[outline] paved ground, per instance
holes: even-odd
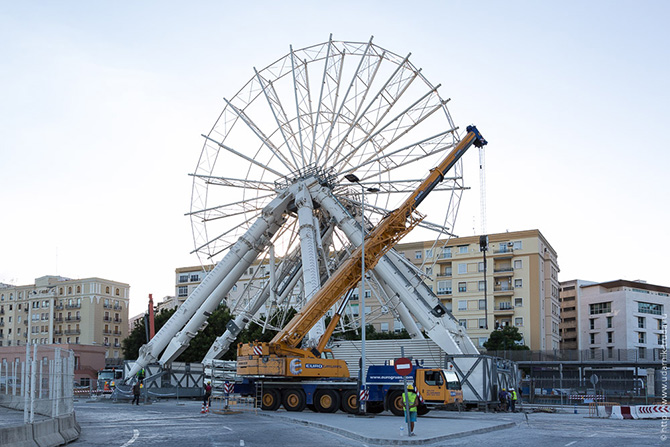
[[[231,446],[333,446],[337,447],[408,444],[436,446],[474,445],[512,445],[516,447],[582,447],[624,446],[629,447],[670,446],[670,441],[663,441],[662,420],[629,420],[623,421],[588,418],[586,414],[558,413],[515,414],[432,412],[417,421],[416,437],[406,437],[404,419],[383,413],[372,418],[353,417],[343,413],[323,414],[309,412],[291,413],[285,411],[229,414],[200,414],[200,403],[195,401],[164,401],[147,405],[133,406],[127,403],[82,401],[75,402],[77,418],[82,428],[81,439],[70,445],[92,447],[113,446],[122,447],[165,446],[208,447]],[[0,425],[23,422],[23,413],[0,408]]]

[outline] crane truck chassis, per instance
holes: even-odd
[[[247,396],[260,396],[259,406],[265,411],[277,411],[282,405],[287,411],[298,412],[308,408],[315,412],[332,413],[338,410],[351,414],[358,413],[359,382],[354,380],[327,378],[311,380],[289,380],[280,377],[246,376],[241,382],[235,383],[234,392]],[[454,371],[436,368],[422,368],[418,365],[406,379],[414,385],[421,400],[418,409],[419,416],[429,412],[431,408],[441,408],[456,409],[463,403],[463,395],[458,377]],[[367,375],[367,413],[380,413],[387,410],[397,416],[403,415],[402,397],[403,389],[402,376],[398,375],[392,365],[369,365]],[[316,360],[305,364],[293,358],[294,368],[299,369],[310,365],[315,370],[322,364]]]

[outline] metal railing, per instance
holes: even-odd
[[[638,349],[588,349],[586,350],[556,350],[536,351],[524,350],[487,352],[487,355],[492,355],[508,359],[519,362],[600,362],[604,363],[619,362],[648,363],[662,362],[668,358],[662,356],[662,349],[646,349],[643,356]]]
[[[11,362],[4,361],[0,363],[0,405],[11,408],[24,411],[24,423],[33,423],[35,413],[54,418],[71,414],[74,410],[73,406],[74,352],[70,350],[40,345],[26,345],[25,358],[18,358]]]

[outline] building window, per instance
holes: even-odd
[[[458,309],[459,311],[463,311],[467,310],[467,301],[465,300],[459,300],[458,303]]]
[[[645,347],[639,347],[638,350],[638,355],[640,359],[644,359],[646,355],[646,351]]]
[[[178,289],[178,296],[180,297],[184,297],[188,295],[188,287],[186,286],[179,286]]]
[[[590,335],[590,344],[595,344],[595,333],[588,334]]]
[[[638,328],[644,329],[645,327],[645,317],[637,317],[637,322]]]
[[[486,307],[486,300],[482,299],[480,299],[479,301],[478,299],[478,304],[479,310],[484,310]]]
[[[444,259],[447,259],[452,258],[452,254],[451,247],[445,247],[442,249],[442,253],[441,257]]]
[[[81,293],[81,286],[77,286],[76,289],[76,293],[79,294]]]
[[[485,281],[479,281],[478,284],[478,291],[484,291],[485,289]]]
[[[478,339],[479,347],[484,347],[484,343],[487,341],[487,337],[479,337]]]
[[[429,259],[433,258],[433,249],[427,249],[425,252],[426,258]]]
[[[515,307],[522,307],[523,305],[523,299],[521,298],[516,298],[514,299]]]
[[[514,282],[514,287],[517,288],[522,288],[523,286],[523,284],[522,279],[515,279]]]
[[[120,296],[120,289],[118,288],[115,289],[115,294],[116,296]]]
[[[612,328],[612,318],[614,317],[610,316],[607,316],[606,318],[607,324],[607,328]]]
[[[467,290],[467,286],[466,282],[459,282],[458,285],[458,291],[461,292],[466,292]]]
[[[198,282],[200,281],[199,276],[199,274],[191,274],[190,279],[191,282]]]
[[[387,322],[382,322],[380,325],[380,331],[383,332],[389,332],[389,323]]]
[[[108,294],[110,294],[110,288],[108,285],[105,289],[105,293]]]
[[[468,252],[468,246],[466,245],[464,246],[459,246],[459,254],[467,254]]]
[[[513,245],[513,249],[516,250],[521,250],[522,248],[522,241],[514,241]]]
[[[646,333],[644,332],[638,332],[638,343],[646,343]]]
[[[515,326],[518,327],[523,327],[523,317],[516,317],[514,321],[515,321]]]
[[[478,272],[484,272],[485,268],[484,270],[484,262],[479,262],[478,265]]]
[[[638,302],[638,313],[645,313],[657,315],[663,315],[663,305],[661,304]]]
[[[188,274],[184,275],[180,275],[179,278],[179,283],[183,283],[188,282],[188,278],[189,278]]]
[[[522,267],[522,260],[514,260],[514,269],[521,269]]]
[[[595,320],[596,319],[593,318],[589,319],[589,328],[590,330],[594,330],[595,328]]]
[[[433,274],[433,270],[432,267],[426,267],[426,275],[431,276]]]
[[[591,304],[589,305],[590,313],[591,315],[598,314],[607,313],[611,312],[611,302],[605,302],[601,303],[597,303]]]
[[[613,343],[613,332],[607,332],[607,343]]]
[[[465,319],[459,319],[458,322],[459,320],[459,325],[464,328],[467,328],[467,320]]]
[[[438,294],[451,294],[452,292],[452,282],[449,280],[445,280],[443,281],[438,281],[437,284],[437,290]]]
[[[479,320],[478,318],[479,329],[485,329],[486,327],[486,319],[484,318],[480,318]]]
[[[458,266],[458,273],[461,274],[466,274],[467,272],[467,264],[463,263],[459,263]]]
[[[415,255],[414,258],[418,260],[418,259],[422,259],[422,252],[420,251],[415,251]]]
[[[657,344],[660,345],[664,345],[665,343],[665,339],[664,334],[657,334]]]

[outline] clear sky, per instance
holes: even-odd
[[[191,179],[203,142],[200,134],[208,132],[224,105],[222,97],[231,97],[253,76],[253,67],[263,67],[294,49],[326,41],[332,32],[334,40],[367,41],[373,34],[375,44],[401,55],[411,52],[413,61],[450,102],[451,115],[461,128],[475,122],[487,139],[487,209],[488,233],[539,228],[559,254],[560,280],[579,279],[604,281],[622,278],[670,286],[668,227],[670,220],[668,173],[670,157],[664,133],[670,120],[668,1],[347,1],[329,2],[302,1],[187,1],[43,2],[6,0],[0,4],[0,282],[29,285],[38,277],[52,273],[74,278],[95,276],[131,284],[131,315],[144,310],[149,292],[157,299],[174,293],[174,269],[181,266],[197,265],[188,217]],[[467,184],[474,189],[465,192],[455,232],[461,236],[479,234],[478,160],[475,150],[464,157]]]

